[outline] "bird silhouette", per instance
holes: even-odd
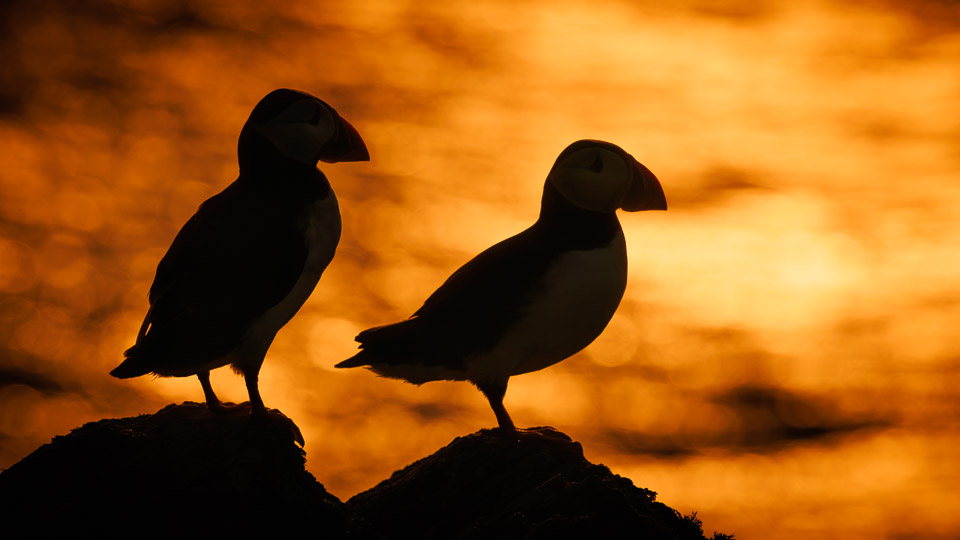
[[[258,375],[267,351],[279,330],[291,319],[307,299],[334,255],[342,228],[337,200],[325,175],[317,167],[318,160],[328,163],[369,160],[369,154],[358,132],[330,106],[310,94],[280,88],[266,95],[255,107],[241,130],[238,145],[239,177],[225,189],[201,204],[197,212],[186,222],[159,263],[149,294],[149,308],[133,346],[124,352],[125,360],[110,373],[120,379],[152,373],[164,377],[198,376],[209,408],[217,413],[248,406],[255,417],[282,413],[267,410],[258,391]],[[219,401],[210,383],[209,371],[227,365],[244,377],[250,402],[235,406]],[[303,445],[302,435],[291,420],[294,437]]]
[[[627,282],[627,261],[625,239],[615,211],[667,210],[665,195],[656,176],[617,145],[602,141],[581,139],[561,152],[546,179],[539,218],[530,228],[483,251],[451,275],[410,318],[397,323],[365,330],[357,336],[361,351],[335,366],[339,368],[367,366],[377,374],[418,384],[436,380],[466,380],[476,385],[489,401],[502,432],[515,437],[546,434],[543,430],[517,430],[503,404],[509,377],[542,369],[576,354],[599,336],[617,309]]]

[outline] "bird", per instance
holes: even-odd
[[[258,376],[266,354],[278,331],[293,317],[313,291],[326,267],[332,261],[342,231],[338,202],[326,176],[318,168],[318,163],[369,161],[369,153],[357,130],[325,102],[305,92],[283,88],[271,91],[257,103],[242,128],[238,140],[239,177],[219,193],[203,202],[193,216],[183,225],[159,263],[148,296],[149,306],[133,346],[123,352],[124,361],[109,374],[122,380],[151,373],[161,377],[198,376],[208,408],[218,413],[249,407],[252,416],[261,418],[281,412],[267,409],[259,393]],[[244,378],[250,401],[237,405],[220,402],[211,385],[209,371],[227,365]],[[304,445],[299,429],[290,421],[295,440]]]
[[[553,428],[517,429],[503,403],[509,377],[537,371],[560,362],[585,348],[599,336],[613,316],[623,296],[627,281],[627,255],[624,235],[615,211],[667,210],[665,194],[657,177],[622,148],[610,142],[586,139],[573,142],[560,153],[545,181],[539,216],[531,227],[490,247],[459,268],[406,320],[365,330],[356,337],[360,352],[334,366],[338,368],[366,367],[380,376],[404,380],[417,385],[436,380],[470,381],[484,394],[497,418],[499,432],[514,438],[552,436]]]

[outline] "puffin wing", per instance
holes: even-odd
[[[182,228],[160,262],[149,293],[150,307],[134,346],[124,353],[128,360],[114,371],[123,373],[126,366],[141,374],[153,371],[184,370],[211,361],[233,349],[254,320],[289,294],[303,270],[307,256],[301,225],[288,209],[257,195],[241,184],[235,182],[221,193],[207,200]]]
[[[352,358],[340,363],[336,367],[351,367],[376,363],[439,366],[454,370],[464,370],[466,358],[474,353],[489,349],[496,345],[510,326],[525,314],[528,302],[538,294],[546,268],[563,251],[534,226],[485,250],[452,274],[425,302],[410,319],[393,324],[369,329],[356,336],[362,351]]]

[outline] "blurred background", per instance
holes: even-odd
[[[418,387],[358,370],[333,372],[332,365],[354,353],[356,332],[409,316],[449,274],[479,251],[533,223],[538,213],[543,180],[558,153],[573,140],[592,137],[618,143],[660,177],[671,210],[622,215],[631,264],[627,295],[605,333],[584,352],[547,370],[512,378],[505,402],[519,426],[553,425],[583,443],[587,457],[659,493],[659,499],[685,513],[696,510],[706,528],[749,538],[960,538],[960,362],[960,8],[955,2],[726,1],[412,1],[292,2],[14,0],[0,6],[0,136],[4,158],[0,176],[0,469],[84,422],[153,412],[172,402],[203,401],[197,378],[113,380],[108,374],[137,335],[155,268],[179,228],[200,203],[236,178],[236,138],[251,108],[277,86],[303,89],[329,102],[363,134],[372,162],[322,165],[340,199],[345,228],[337,257],[300,313],[277,337],[260,374],[264,401],[295,419],[307,439],[307,468],[333,493],[344,500],[460,436],[496,424],[484,397],[467,383],[437,382]],[[223,399],[245,400],[242,378],[220,369],[212,379]]]

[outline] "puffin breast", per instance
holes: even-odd
[[[307,247],[307,257],[302,272],[289,293],[277,304],[266,311],[251,326],[245,337],[240,353],[241,357],[262,358],[277,333],[299,310],[313,291],[325,269],[333,259],[341,232],[341,223],[338,202],[331,189],[326,196],[311,203],[307,211],[306,227],[303,233],[304,241]]]
[[[549,267],[522,309],[524,314],[493,349],[468,362],[481,380],[490,376],[515,375],[539,370],[561,361],[585,348],[603,331],[615,312],[623,296],[627,278],[627,264],[625,243],[623,233],[619,231],[608,244],[594,249],[568,251],[558,257]]]

